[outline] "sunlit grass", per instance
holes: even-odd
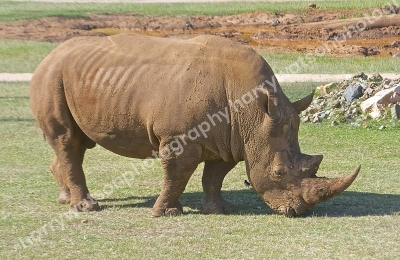
[[[17,73],[29,72],[33,72],[36,67],[48,53],[58,45],[58,43],[49,43],[28,41],[14,40],[0,40],[0,72]]]
[[[400,69],[400,61],[391,57],[362,57],[358,56],[342,57],[337,57],[326,55],[322,56],[293,53],[273,52],[262,52],[260,53],[273,69],[275,73],[284,74],[294,74],[298,73],[303,74],[348,74],[357,73],[362,71],[368,74],[371,74],[376,72],[385,73],[398,73]]]
[[[396,152],[400,144],[399,128],[388,128],[382,131],[375,128],[302,124],[299,135],[300,145],[304,153],[325,154],[319,175],[330,177],[342,176],[362,164],[361,173],[351,187],[341,195],[318,205],[304,217],[291,219],[273,214],[253,190],[245,187],[242,182],[246,177],[244,164],[240,163],[225,179],[222,195],[238,207],[233,215],[207,216],[198,213],[204,198],[201,186],[201,165],[194,173],[181,200],[185,212],[183,216],[172,218],[151,218],[151,207],[159,191],[162,177],[161,167],[156,162],[152,169],[142,170],[142,161],[118,156],[98,147],[87,152],[84,165],[89,188],[93,194],[103,194],[107,196],[99,202],[103,210],[93,213],[81,213],[77,216],[65,217],[68,206],[55,204],[58,188],[48,169],[53,153],[44,140],[32,117],[29,107],[28,83],[0,83],[0,206],[0,259],[70,259],[78,256],[82,259],[286,259],[396,259],[400,253],[400,202],[400,174],[398,169]],[[309,93],[310,87],[315,87],[318,83],[282,84],[291,101]],[[128,172],[135,174],[130,182],[121,182],[119,177]],[[29,243],[28,239],[41,238]]]
[[[370,74],[376,72],[385,73],[397,73],[400,69],[400,62],[396,59],[389,57],[340,57],[340,58],[329,56],[308,56],[305,54],[274,52],[260,52],[273,69],[274,73],[286,74],[301,73],[305,74],[309,73],[314,74],[338,74],[342,73],[347,74],[357,73],[361,71]],[[19,73],[28,72],[32,72],[47,54],[53,49],[59,45],[58,43],[50,43],[16,40],[0,40],[0,72]]]
[[[309,1],[277,2],[249,2],[243,1],[239,2],[201,3],[145,3],[141,4],[129,3],[63,3],[58,2],[48,3],[39,2],[7,1],[2,0],[0,3],[0,21],[8,21],[26,19],[38,19],[44,17],[54,16],[73,17],[84,17],[89,13],[125,13],[129,12],[133,13],[159,15],[212,15],[233,14],[258,11],[268,11],[272,13],[279,14],[286,12],[307,12]],[[371,0],[361,1],[352,0],[348,1],[315,1],[320,10],[330,9],[331,10],[350,10],[357,9],[376,8],[388,3],[388,0]]]

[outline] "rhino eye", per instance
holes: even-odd
[[[289,132],[290,130],[290,125],[288,124],[284,124],[282,128],[283,128],[282,131],[283,129],[283,133],[285,133],[285,134]]]
[[[274,170],[274,174],[278,177],[281,177],[285,175],[286,173],[286,171],[284,167],[279,167]]]

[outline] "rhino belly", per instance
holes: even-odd
[[[94,91],[81,91],[73,93],[72,92],[67,95],[68,106],[77,124],[88,137],[96,143],[113,152],[125,156],[135,158],[147,158],[152,156],[153,150],[158,151],[159,144],[152,128],[152,124],[151,115],[141,115],[141,100],[136,100],[131,96],[123,93],[111,95],[107,95],[107,91],[99,91],[93,88]]]
[[[137,124],[133,124],[126,127],[119,127],[118,124],[107,124],[101,123],[97,126],[90,124],[85,120],[80,119],[77,123],[78,125],[89,138],[101,146],[117,154],[128,157],[145,159],[144,158],[152,157],[153,151],[158,151],[158,147],[152,145],[149,139],[147,132],[142,128],[144,127]]]

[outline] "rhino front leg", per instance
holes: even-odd
[[[203,173],[202,180],[203,189],[205,193],[205,202],[202,208],[202,214],[216,214],[229,213],[234,210],[234,205],[226,201],[222,198],[221,191],[222,183],[226,175],[231,169],[235,167],[236,163],[234,162],[226,162],[221,160],[213,162],[206,161]]]
[[[152,215],[156,217],[163,216],[174,216],[182,214],[183,212],[182,206],[179,201],[179,198],[183,192],[191,176],[201,161],[201,154],[202,150],[201,146],[195,145],[187,145],[182,153],[178,155],[172,154],[166,158],[162,158],[162,164],[164,175],[161,192],[156,202],[153,207]]]
[[[64,182],[60,171],[60,165],[58,161],[57,156],[55,156],[50,167],[50,169],[60,189],[60,193],[59,196],[56,201],[61,204],[69,204],[70,202],[70,197],[71,197],[69,188],[67,186]]]

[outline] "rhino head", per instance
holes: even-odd
[[[263,199],[268,206],[275,211],[289,217],[297,216],[312,208],[315,204],[336,196],[350,186],[359,173],[360,166],[352,173],[344,177],[331,179],[316,176],[320,164],[323,159],[323,155],[308,155],[301,153],[298,141],[298,133],[300,121],[298,114],[309,106],[313,97],[313,93],[298,101],[291,103],[280,89],[274,92],[260,87],[257,91],[258,99],[258,107],[261,111],[262,115],[257,127],[253,131],[253,138],[247,139],[256,141],[249,141],[246,146],[246,165],[248,177],[254,189]]]

